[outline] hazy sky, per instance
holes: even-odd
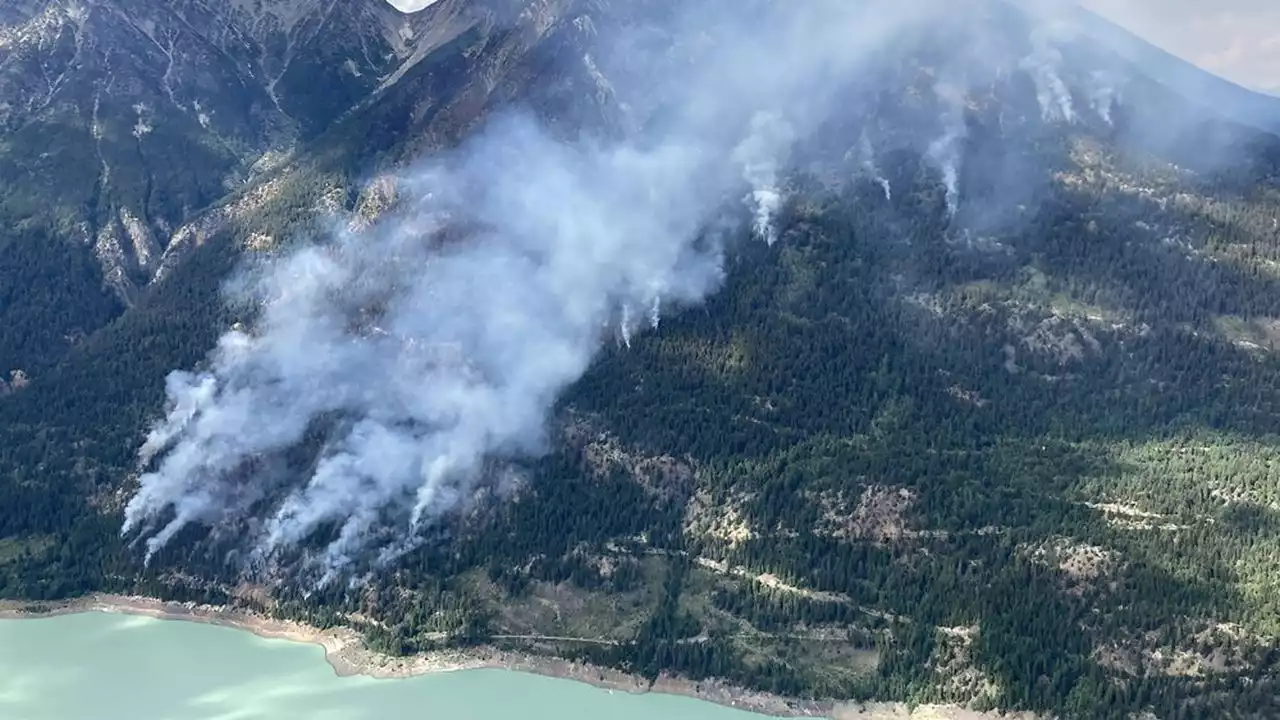
[[[1280,0],[1080,0],[1081,4],[1122,25],[1153,43],[1202,67],[1248,87],[1280,95]],[[414,11],[431,4],[437,0],[387,0],[403,11]]]
[[[1082,0],[1081,4],[1127,28],[1151,42],[1202,67],[1248,87],[1280,94],[1280,0]]]

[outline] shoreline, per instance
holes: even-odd
[[[275,619],[255,612],[228,607],[164,601],[148,597],[96,593],[76,599],[47,602],[0,600],[0,620],[37,619],[94,612],[150,617],[161,620],[194,622],[238,629],[263,638],[318,645],[323,649],[325,660],[338,677],[366,676],[385,680],[467,670],[496,669],[521,672],[585,683],[599,688],[636,694],[655,693],[685,697],[775,718],[825,717],[840,720],[909,718],[948,720],[973,720],[999,716],[980,713],[953,706],[919,706],[911,713],[904,704],[883,702],[848,705],[795,699],[741,688],[717,680],[695,681],[663,674],[653,683],[623,671],[525,652],[508,651],[489,646],[472,649],[444,650],[408,656],[391,656],[369,649],[358,632],[344,625],[324,630],[296,621]]]
[[[323,649],[326,662],[339,677],[364,676],[380,679],[401,679],[422,675],[481,669],[501,669],[581,682],[603,689],[639,694],[650,692],[682,696],[778,718],[829,717],[836,709],[833,704],[790,699],[729,686],[715,681],[699,682],[663,676],[651,685],[645,679],[617,670],[550,657],[483,646],[473,649],[445,650],[407,656],[392,656],[368,649],[358,631],[342,626],[324,630],[297,621],[281,620],[245,610],[217,606],[164,601],[153,598],[95,593],[81,598],[48,602],[0,600],[0,620],[46,618],[95,612],[131,615],[166,620],[202,623],[247,631],[258,637],[318,645]]]

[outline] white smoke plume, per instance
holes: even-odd
[[[303,244],[255,268],[233,291],[233,300],[262,307],[253,332],[233,330],[222,337],[202,372],[175,371],[168,379],[169,415],[155,425],[139,455],[145,472],[126,510],[122,533],[145,539],[147,559],[189,524],[250,526],[260,556],[300,546],[322,528],[337,533],[316,560],[329,576],[370,548],[394,558],[431,520],[464,502],[497,464],[543,451],[546,416],[560,393],[583,374],[620,316],[622,341],[630,345],[636,329],[633,307],[650,307],[649,326],[657,326],[659,310],[699,301],[721,282],[721,249],[702,230],[746,178],[752,190],[757,231],[772,240],[772,217],[780,204],[779,175],[794,137],[820,121],[831,89],[911,15],[882,14],[873,21],[841,2],[815,0],[799,10],[779,6],[768,36],[749,33],[723,38],[698,72],[664,80],[663,93],[681,103],[654,141],[606,143],[554,141],[529,118],[499,122],[449,156],[404,175],[397,194],[412,200],[367,236],[340,230],[328,241]],[[325,438],[317,464],[304,476],[273,470],[272,458],[318,434]],[[705,28],[731,36],[732,17],[701,23],[684,37],[695,37]],[[467,228],[466,238],[445,240],[452,228]]]
[[[940,169],[945,189],[945,199],[949,218],[954,216],[958,210],[959,200],[959,176],[962,157],[962,144],[967,135],[964,113],[965,105],[962,87],[949,83],[938,83],[935,87],[935,92],[944,105],[941,120],[943,128],[942,135],[932,142],[928,148],[927,155]]]
[[[859,138],[856,155],[862,171],[881,187],[886,202],[892,200],[892,191],[890,181],[883,176],[876,162],[875,155],[869,136],[864,129]]]
[[[633,329],[633,322],[632,315],[629,303],[624,302],[621,307],[621,318],[619,324],[619,330],[622,342],[625,347],[630,349],[631,345]]]
[[[524,119],[502,122],[451,158],[402,179],[413,203],[369,237],[342,231],[330,243],[305,245],[259,267],[240,286],[241,298],[263,306],[255,333],[234,330],[224,335],[203,373],[174,372],[167,381],[171,412],[151,432],[141,452],[142,463],[156,462],[127,508],[124,533],[149,528],[148,556],[191,522],[218,523],[264,497],[272,488],[253,465],[257,457],[297,445],[316,421],[336,416],[343,430],[332,438],[305,484],[288,493],[267,521],[260,547],[266,552],[297,544],[325,523],[339,523],[338,536],[325,551],[324,566],[341,568],[364,544],[376,524],[399,509],[406,536],[468,495],[491,459],[538,452],[544,415],[557,395],[587,369],[610,317],[637,304],[697,302],[721,282],[720,249],[699,233],[710,203],[706,153],[675,140],[644,151],[556,143]],[[451,246],[435,239],[440,230],[461,223],[473,225],[472,235]],[[174,515],[154,528],[168,507]]]
[[[1109,72],[1100,70],[1092,73],[1087,88],[1090,105],[1097,115],[1108,125],[1113,125],[1113,112],[1116,106],[1120,101],[1120,94],[1115,80]]]
[[[1063,62],[1062,54],[1054,44],[1055,29],[1053,24],[1037,25],[1031,32],[1033,51],[1021,61],[1021,67],[1033,78],[1037,91],[1037,97],[1041,110],[1042,118],[1047,122],[1060,122],[1073,123],[1077,120],[1070,91],[1057,70]]]
[[[782,194],[778,186],[780,166],[784,164],[791,145],[796,139],[791,125],[778,114],[770,112],[759,112],[752,117],[749,136],[734,150],[733,160],[742,166],[743,178],[752,188],[747,200],[754,208],[754,232],[771,246],[776,239],[776,230],[772,219],[782,205]]]
[[[601,52],[599,66],[625,107],[664,107],[643,137],[606,142],[555,140],[527,115],[502,118],[458,149],[399,176],[400,207],[364,234],[336,228],[332,236],[297,245],[252,267],[229,290],[232,300],[261,308],[251,330],[227,331],[199,371],[174,371],[167,380],[168,414],[155,424],[140,451],[140,485],[127,506],[122,532],[144,542],[148,559],[190,524],[241,529],[262,557],[327,538],[314,560],[329,578],[372,550],[385,562],[407,549],[431,521],[467,503],[478,487],[519,460],[546,450],[546,420],[559,395],[582,375],[613,331],[629,346],[641,330],[634,316],[648,307],[648,327],[657,328],[661,312],[698,302],[722,282],[722,247],[708,228],[747,185],[756,234],[773,243],[783,175],[794,143],[842,106],[836,91],[912,22],[956,11],[951,0],[754,0],[762,16],[741,12],[737,3],[672,5],[689,16],[663,48],[707,48],[690,67],[640,63],[619,74]],[[943,171],[949,212],[955,213],[965,124],[963,90],[945,86],[944,132],[927,153]],[[279,458],[302,444],[318,450],[318,460],[300,472]]]

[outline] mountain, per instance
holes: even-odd
[[[1213,110],[1223,116],[1271,132],[1280,131],[1280,98],[1250,90],[1217,76],[1159,48],[1117,25],[1081,7],[1078,11],[1078,20],[1088,33],[1133,64],[1148,77],[1169,87],[1191,101]]]
[[[1276,458],[1280,308],[1280,141],[1226,103],[1205,103],[1102,29],[996,0],[843,3],[443,0],[407,17],[376,2],[201,5],[4,2],[0,34],[6,222],[0,240],[0,360],[21,371],[0,388],[0,595],[40,601],[102,590],[237,605],[321,624],[351,624],[380,649],[399,654],[481,644],[611,665],[650,679],[665,673],[803,698],[945,702],[1075,717],[1272,717],[1277,713],[1280,523]]]
[[[88,0],[84,2],[33,2],[6,0],[0,7],[0,132],[0,179],[7,189],[0,207],[0,221],[16,238],[6,243],[3,262],[18,274],[42,273],[47,261],[52,275],[68,264],[79,269],[40,287],[40,295],[6,306],[5,312],[26,317],[4,325],[64,325],[50,338],[6,341],[5,364],[30,372],[65,355],[70,345],[62,336],[77,338],[92,333],[134,301],[166,263],[165,254],[203,232],[191,221],[221,198],[250,183],[371,93],[383,79],[429,46],[434,28],[415,29],[415,23],[431,22],[402,15],[378,0],[300,5],[292,2],[162,3],[128,0]],[[48,316],[49,308],[82,301],[96,308],[77,325]],[[57,248],[45,261],[35,257],[28,243]]]

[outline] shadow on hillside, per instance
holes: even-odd
[[[630,350],[610,351],[572,392],[568,401],[605,417],[608,427],[633,446],[693,457],[721,506],[739,512],[756,537],[730,549],[712,543],[708,551],[732,554],[733,561],[932,626],[980,626],[971,660],[999,689],[999,704],[1016,707],[1092,709],[1095,717],[1144,705],[1177,702],[1203,688],[1202,681],[1167,676],[1116,688],[1094,652],[1107,641],[1169,651],[1208,622],[1236,622],[1257,630],[1274,609],[1244,589],[1269,567],[1260,550],[1280,541],[1280,514],[1264,507],[1205,503],[1208,488],[1192,483],[1170,487],[1151,474],[1143,493],[1187,492],[1183,504],[1199,516],[1152,517],[1089,506],[1086,502],[1124,504],[1117,479],[1140,476],[1121,451],[1141,444],[1174,447],[1182,440],[1231,435],[1266,446],[1280,429],[1280,362],[1201,331],[1218,314],[1280,313],[1277,281],[1228,263],[1214,263],[1157,242],[1129,241],[1120,224],[1131,219],[1106,207],[1060,206],[1046,210],[1013,251],[1063,287],[1099,295],[1136,322],[1096,332],[1098,346],[1047,377],[1055,362],[1012,374],[1004,345],[1020,341],[1010,333],[1008,306],[996,301],[967,316],[904,310],[903,296],[911,292],[885,278],[945,265],[945,258],[970,255],[930,291],[988,279],[998,290],[1012,279],[1008,262],[987,268],[970,250],[938,243],[901,249],[876,236],[875,222],[849,218],[809,218],[803,235],[773,249],[745,248],[722,293],[638,339]],[[859,499],[875,486],[909,489],[908,525],[927,533],[903,542],[835,541],[814,531],[835,516],[859,518]],[[1037,554],[1057,548],[1101,547],[1118,562],[1084,593],[1063,580],[1070,572]],[[925,687],[936,642],[927,639],[901,647],[883,688]],[[1195,710],[1213,715],[1213,692]],[[1237,467],[1215,467],[1204,472],[1241,472]],[[941,254],[922,263],[914,253]]]

